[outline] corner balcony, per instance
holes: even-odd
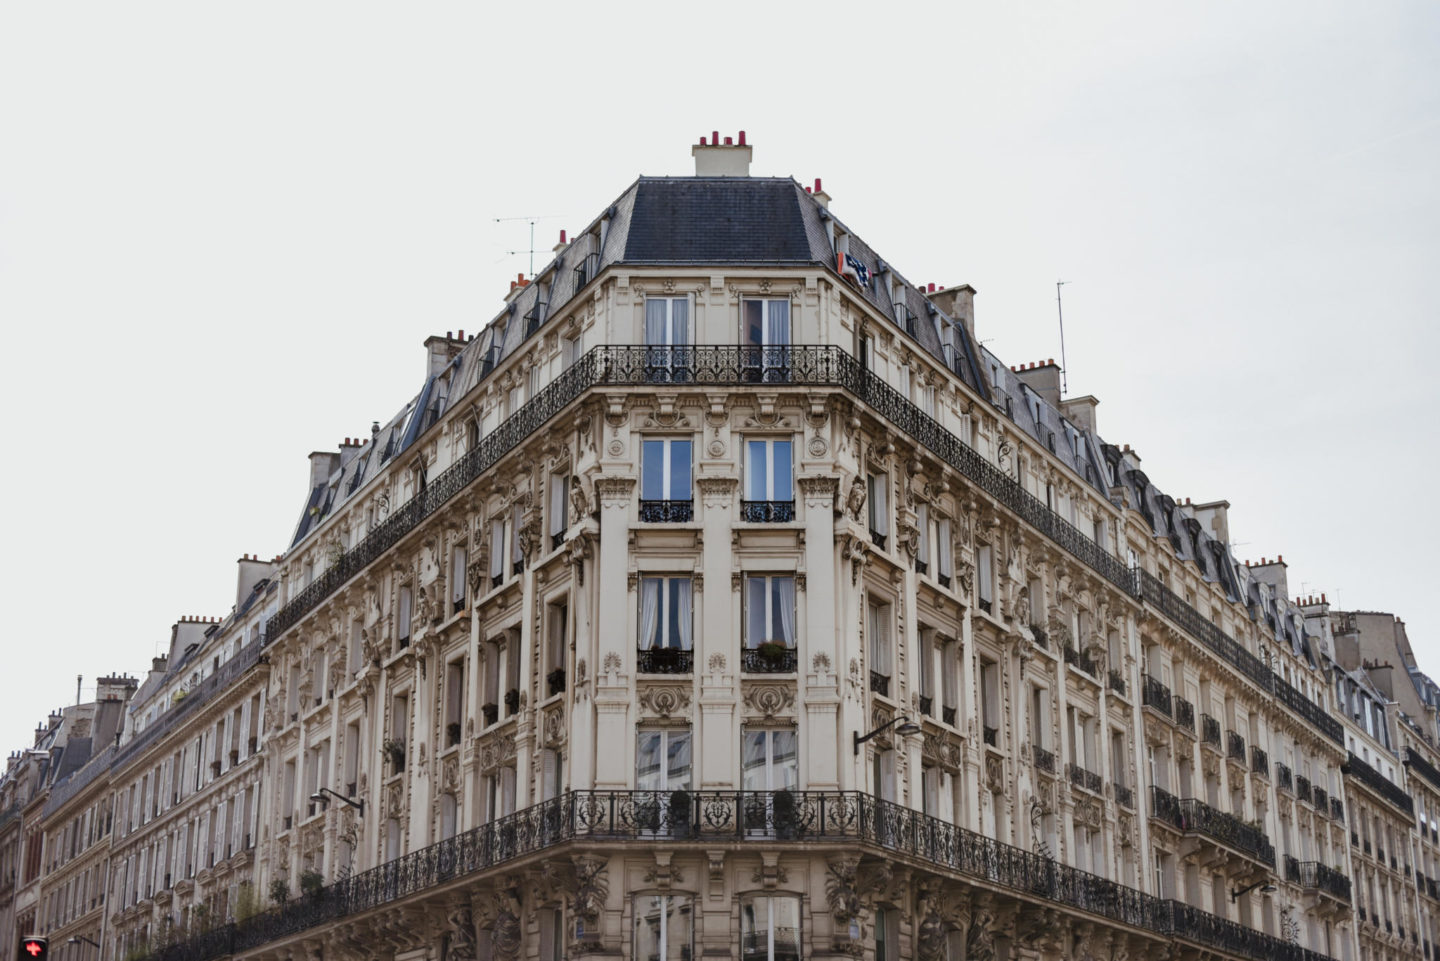
[[[1351,900],[1351,881],[1344,874],[1317,861],[1309,861],[1301,862],[1287,855],[1284,860],[1286,880],[1298,883],[1306,892],[1324,896],[1343,903],[1346,913]]]
[[[1276,862],[1273,845],[1259,827],[1212,807],[1196,798],[1178,798],[1158,787],[1152,787],[1150,817],[1161,822],[1183,838],[1181,857],[1198,854],[1202,864],[1215,868],[1227,868],[1226,873],[1234,879],[1259,877],[1273,872]]]
[[[567,857],[572,848],[630,850],[644,844],[702,852],[721,846],[799,844],[798,852],[812,851],[817,843],[885,858],[928,872],[996,887],[1023,903],[1096,917],[1145,933],[1156,942],[1173,942],[1252,961],[1331,961],[1327,957],[1180,902],[1159,898],[867,794],[850,791],[614,791],[571,791],[336,882],[241,922],[224,924],[156,950],[149,961],[217,961],[223,957],[289,954],[300,937],[329,940],[348,935],[343,923],[394,906],[409,912],[443,911],[458,892],[496,870],[539,866],[541,858]],[[583,953],[606,953],[597,942],[585,944]]]

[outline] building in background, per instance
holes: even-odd
[[[744,134],[695,146],[696,177],[640,178],[507,296],[504,310],[476,336],[430,337],[419,394],[365,437],[311,455],[306,497],[292,543],[273,562],[242,558],[233,611],[176,624],[169,652],[127,696],[120,738],[74,763],[54,753],[66,725],[53,721],[0,783],[0,917],[21,933],[50,934],[58,961],[111,959],[311,956],[419,960],[740,957],[743,961],[1202,957],[1282,961],[1432,957],[1439,863],[1436,687],[1419,672],[1401,629],[1289,596],[1283,560],[1241,563],[1231,554],[1226,502],[1178,501],[1153,485],[1136,451],[1101,439],[1095,397],[1064,397],[1053,361],[1007,366],[977,341],[973,288],[912,284],[836,216],[820,184],[751,176]]]

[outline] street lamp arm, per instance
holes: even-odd
[[[340,794],[327,787],[319,787],[310,799],[322,803],[328,803],[326,795],[354,808],[362,815],[364,814],[364,800],[355,800]]]
[[[897,729],[898,733],[905,735],[917,733],[920,728],[903,715],[899,715],[870,732],[862,736],[857,732],[853,733],[854,743],[854,752],[857,756],[860,751],[860,745],[866,742],[894,726],[899,725]]]

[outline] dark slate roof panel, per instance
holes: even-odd
[[[814,257],[792,180],[749,178],[688,178],[680,179],[642,179],[637,186],[623,261],[634,263],[785,262],[812,262]]]

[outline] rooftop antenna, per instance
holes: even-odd
[[[1065,356],[1065,346],[1063,330],[1063,307],[1061,295],[1061,287],[1069,282],[1057,280],[1056,284],[1057,292],[1057,313],[1059,321],[1062,381],[1062,395],[1068,393],[1067,379],[1068,367]]]
[[[528,221],[530,230],[529,250],[512,250],[506,251],[506,255],[514,255],[522,253],[529,253],[529,276],[534,277],[535,231],[536,221],[543,219],[556,219],[556,216],[537,216],[531,215],[526,216],[495,218],[495,222]]]
[[[76,705],[80,704],[82,687],[83,675],[77,674]]]

